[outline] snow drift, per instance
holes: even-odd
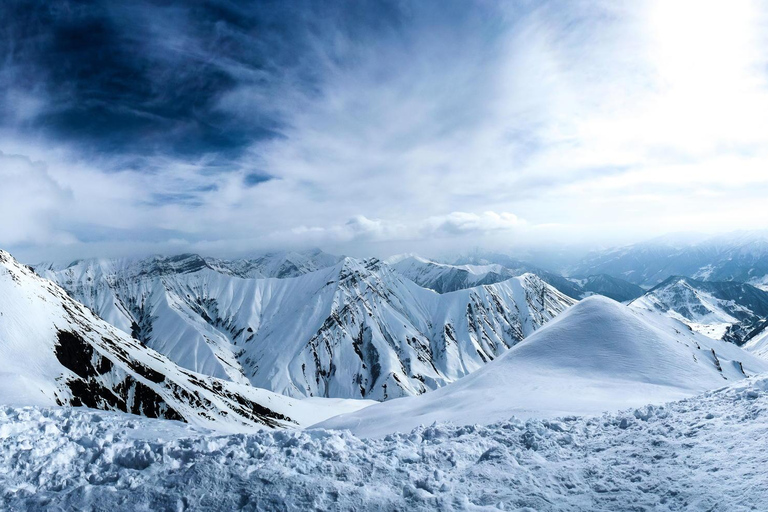
[[[768,370],[768,362],[759,359],[731,344],[711,339],[691,331],[681,322],[650,312],[638,312],[606,298],[594,296],[583,300],[546,326],[482,369],[446,387],[422,396],[395,400],[331,419],[317,425],[322,428],[347,429],[358,435],[376,437],[439,421],[447,421],[459,424],[485,424],[511,417],[552,417],[577,414],[590,414],[682,398]]]

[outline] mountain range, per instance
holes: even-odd
[[[697,331],[715,339],[720,339],[742,345],[764,329],[768,314],[768,292],[750,285],[733,281],[719,282],[703,281],[681,276],[672,276],[647,292],[646,294],[630,303],[633,308],[661,311],[684,322]]]
[[[69,286],[69,294],[83,297],[84,307],[52,282],[1,252],[3,301],[0,328],[5,371],[0,372],[0,390],[6,402],[37,405],[70,404],[178,420],[223,431],[308,426],[350,430],[363,437],[378,437],[425,423],[450,421],[459,424],[498,421],[511,414],[524,418],[587,414],[681,398],[768,370],[768,362],[734,345],[699,333],[674,316],[715,304],[733,316],[745,312],[731,304],[733,298],[751,297],[756,315],[764,292],[747,285],[700,283],[682,278],[672,279],[627,306],[598,295],[575,302],[530,272],[498,282],[440,294],[419,286],[379,260],[340,259],[336,264],[313,270],[308,258],[302,266],[291,264],[295,277],[252,278],[235,275],[226,264],[191,255],[137,260],[80,260],[60,270],[48,265],[37,270]],[[282,255],[260,268],[283,273]],[[95,315],[89,307],[120,325],[114,327]],[[256,265],[240,262],[238,268],[256,269]],[[381,401],[343,399],[365,397]],[[675,311],[664,308],[674,301]],[[716,296],[719,302],[701,300]]]
[[[495,358],[576,302],[530,273],[495,283],[439,294],[415,284],[379,260],[337,259],[316,251],[309,255],[282,254],[257,260],[231,262],[188,255],[130,260],[82,260],[60,269],[50,265],[36,266],[37,272],[55,282],[105,320],[189,370],[294,397],[370,398],[380,400],[418,394],[444,386],[474,371]],[[256,273],[283,277],[250,277]]]
[[[681,322],[656,312],[635,310],[604,297],[595,296],[583,300],[493,362],[451,385],[421,396],[381,403],[359,411],[340,415],[318,424],[316,428],[347,429],[362,437],[382,437],[391,433],[437,422],[450,422],[458,425],[487,424],[506,419],[513,415],[518,418],[541,417],[549,418],[588,414],[680,399],[767,371],[768,362],[744,351],[732,344],[712,339],[692,331]]]
[[[760,287],[768,287],[768,232],[752,231],[713,236],[684,237],[668,236],[632,245],[594,252],[575,263],[564,266],[561,270],[570,275],[607,274],[647,288],[656,286],[671,276],[684,276],[706,281],[734,281],[747,283]]]
[[[468,496],[480,507],[546,509],[570,499],[560,510],[613,509],[619,499],[640,509],[658,509],[669,491],[676,508],[717,509],[723,497],[752,511],[764,497],[750,489],[766,458],[759,448],[766,394],[768,336],[763,330],[740,346],[723,340],[749,324],[760,330],[765,292],[747,284],[706,282],[682,277],[669,279],[627,305],[596,294],[575,301],[529,271],[488,285],[468,280],[457,290],[440,293],[419,285],[382,261],[278,253],[255,263],[248,260],[219,260],[190,255],[127,260],[81,260],[65,267],[41,266],[36,270],[67,287],[67,291],[0,251],[0,484],[5,490],[0,501],[7,509],[108,508],[230,509],[293,508],[351,509],[391,507],[415,509],[466,508]],[[723,459],[731,464],[714,475],[691,468],[722,468]]]

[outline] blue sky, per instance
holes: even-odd
[[[11,2],[0,5],[0,216],[0,245],[28,260],[192,251],[227,256],[268,249],[319,246],[337,252],[384,255],[402,251],[457,251],[476,246],[500,249],[558,243],[591,246],[625,243],[673,231],[720,231],[768,227],[761,213],[768,184],[768,105],[765,8],[753,1],[543,2],[438,1],[224,2]]]

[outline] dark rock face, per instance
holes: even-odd
[[[101,375],[108,372],[112,369],[112,362],[105,358],[98,356],[94,359],[94,351],[92,346],[87,343],[78,335],[74,333],[66,331],[60,331],[57,333],[58,343],[55,347],[55,354],[60,363],[83,379],[87,379]]]
[[[69,400],[70,405],[140,414],[152,418],[162,418],[184,421],[183,417],[176,411],[155,391],[128,375],[123,375],[121,381],[113,388],[108,387],[102,377],[112,372],[114,377],[124,372],[113,371],[114,365],[112,361],[96,352],[92,346],[76,333],[60,330],[57,334],[58,341],[55,347],[55,354],[60,363],[75,374],[78,378],[67,380],[66,384],[72,396]],[[129,366],[141,376],[157,384],[165,379],[163,375],[132,360]]]
[[[194,254],[184,254],[176,256],[157,258],[148,268],[144,269],[140,275],[156,276],[174,274],[183,274],[196,272],[206,268],[210,268],[206,262],[201,256]]]

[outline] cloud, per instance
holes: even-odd
[[[484,233],[511,230],[525,225],[524,221],[512,213],[504,212],[499,213],[487,211],[480,214],[461,212],[453,212],[444,216],[432,217],[425,222],[426,229],[421,230],[427,235],[431,236],[443,234],[448,235],[458,235],[476,232]]]
[[[424,219],[412,219],[407,222],[368,218],[363,215],[356,215],[343,224],[326,227],[317,226],[313,227],[302,226],[291,230],[291,234],[301,237],[311,237],[315,243],[322,242],[360,242],[371,241],[380,242],[460,237],[466,235],[482,236],[502,232],[510,232],[527,227],[525,221],[508,212],[499,213],[488,211],[482,213],[454,212],[441,216],[435,216]]]
[[[23,244],[31,258],[61,253],[61,239],[73,256],[139,251],[211,250],[222,255],[278,246],[333,244],[341,250],[387,251],[401,241],[466,245],[470,240],[501,245],[542,239],[622,242],[667,231],[764,227],[761,195],[768,186],[768,125],[765,11],[755,2],[740,0],[726,7],[712,2],[439,2],[264,2],[248,6],[218,0],[198,5],[146,2],[92,2],[87,4],[10,1],[1,5],[0,150],[32,165],[30,188],[19,180],[4,196],[6,212],[15,212],[23,229],[0,229],[0,246]]]
[[[0,220],[0,240],[9,245],[20,245],[50,243],[70,243],[75,241],[74,237],[62,230],[57,221],[59,212],[69,207],[72,201],[71,192],[60,186],[48,173],[44,164],[32,161],[26,157],[15,155],[7,155],[0,152]]]

